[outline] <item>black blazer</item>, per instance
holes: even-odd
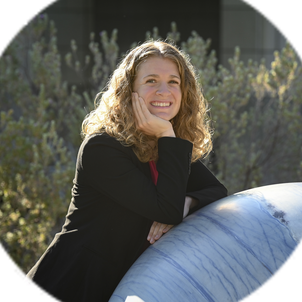
[[[185,195],[196,198],[199,203],[195,210],[227,195],[226,189],[200,161],[190,165],[192,144],[188,141],[177,138],[164,137],[159,139],[158,144],[159,159],[157,163],[158,181],[156,187],[152,182],[149,164],[140,162],[130,147],[125,147],[115,139],[105,134],[96,134],[84,140],[79,150],[77,162],[71,201],[64,225],[45,252],[28,274],[30,278],[47,291],[63,301],[72,302],[108,301],[119,281],[142,252],[152,222],[156,221],[169,224],[178,224],[182,221]]]

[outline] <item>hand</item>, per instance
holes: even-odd
[[[174,225],[170,225],[164,224],[154,221],[152,225],[148,235],[147,239],[152,245],[156,240],[160,239],[163,234],[168,232],[173,226]]]
[[[137,128],[146,134],[152,136],[156,136],[157,138],[165,136],[176,137],[171,123],[154,115],[150,113],[143,99],[139,97],[137,93],[132,93],[132,102],[136,125]]]

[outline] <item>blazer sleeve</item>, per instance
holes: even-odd
[[[131,148],[124,147],[115,139],[106,135],[97,135],[89,140],[80,150],[78,160],[78,175],[83,175],[81,182],[87,184],[94,190],[106,196],[112,201],[137,213],[151,220],[169,224],[177,224],[181,222],[183,218],[183,212],[187,183],[189,175],[190,165],[189,161],[192,150],[192,144],[188,141],[177,138],[164,137],[159,139],[158,144],[159,159],[157,164],[158,176],[157,185],[155,186],[150,178],[145,175],[137,165],[138,160],[133,159],[134,154]]]
[[[198,201],[198,205],[190,210],[189,213],[190,214],[199,209],[215,201],[227,196],[227,190],[218,180],[206,166],[199,160],[191,164],[191,171],[188,182],[187,189],[187,193],[186,195],[196,199]]]

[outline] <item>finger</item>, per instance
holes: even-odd
[[[163,232],[163,231],[166,227],[168,225],[164,224],[160,224],[160,226],[155,236],[156,241],[157,240],[162,236]]]
[[[135,120],[136,124],[140,124],[141,122],[141,117],[140,115],[138,106],[139,106],[138,94],[136,93],[132,93],[132,105],[135,118]]]
[[[141,124],[144,128],[147,127],[147,130],[150,124],[151,120],[155,118],[155,116],[151,114],[145,103],[145,102],[142,98],[138,96],[138,111],[140,115],[140,117],[142,124]]]
[[[157,236],[162,233],[159,230],[161,226],[161,223],[154,221],[154,222],[151,228],[150,233],[150,240],[149,240],[151,244],[155,242],[155,240],[161,238]]]
[[[153,117],[152,116],[152,115],[146,105],[144,100],[142,99],[144,98],[138,97],[139,101],[139,105],[141,113],[144,119],[147,120]]]
[[[166,224],[158,223],[157,224],[154,229],[153,232],[153,234],[151,238],[150,243],[154,243],[157,240],[161,238],[164,233],[163,231],[167,226]]]
[[[148,114],[151,115],[149,111],[145,105],[144,100],[140,97],[139,97],[137,93],[134,93],[134,102],[136,110],[137,122],[138,122],[137,127],[138,129],[142,129],[146,130],[145,127],[146,124],[148,124],[147,118]],[[149,117],[150,119],[150,116]]]
[[[165,225],[167,226],[163,229],[163,233],[167,233],[171,228],[173,228],[174,225]]]
[[[150,240],[153,236],[153,234],[155,227],[157,224],[157,223],[158,222],[154,221],[151,227],[148,235],[147,240],[150,241]]]
[[[150,241],[151,243],[155,242],[155,238],[158,233],[158,231],[160,227],[161,224],[158,222],[157,221],[154,225],[153,232],[151,235],[151,239]]]

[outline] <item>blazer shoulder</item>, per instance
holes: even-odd
[[[98,134],[94,134],[88,137],[82,142],[82,146],[98,146],[96,145],[102,146],[106,146],[110,147],[110,146],[121,149],[127,149],[125,150],[131,149],[131,147],[127,147],[125,146],[119,141],[115,138],[111,136],[106,133],[96,133]]]
[[[115,138],[111,136],[106,133],[97,133],[99,134],[94,134],[88,137],[83,141],[79,151],[79,153],[86,158],[91,156],[104,155],[109,156],[113,156],[117,154],[123,154],[128,156],[133,157],[134,153],[131,147],[125,146],[119,141]]]

